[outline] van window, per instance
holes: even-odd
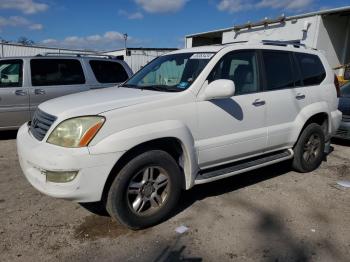
[[[31,77],[33,86],[40,86],[63,85],[70,85],[83,84],[85,83],[85,79],[82,67],[80,61],[75,59],[32,59],[30,63],[31,65]]]
[[[290,54],[289,52],[277,51],[263,51],[263,56],[265,72],[266,82],[266,90],[276,90],[294,87],[294,78],[291,61]]]
[[[22,75],[23,61],[21,60],[2,60],[4,61],[0,61],[0,88],[3,87],[21,87],[22,85]]]
[[[303,83],[304,86],[318,85],[325,79],[326,75],[326,73],[321,61],[320,60],[318,56],[309,54],[300,53],[296,53],[296,58],[299,64],[301,70]]]
[[[247,51],[236,51],[225,55],[218,63],[208,77],[208,81],[210,82],[221,79],[226,79],[234,81],[236,90],[235,93],[237,95],[247,94],[257,92],[259,91],[259,81],[257,61],[257,56],[255,51],[251,50]]]
[[[119,83],[124,82],[129,78],[127,73],[124,68],[121,64],[117,62],[105,61],[96,60],[92,60],[89,62],[93,72],[98,82],[103,83]]]

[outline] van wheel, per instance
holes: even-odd
[[[181,192],[182,179],[182,175],[179,167],[173,158],[168,153],[158,150],[153,150],[141,154],[134,158],[118,173],[111,186],[108,194],[106,206],[109,214],[123,224],[130,228],[135,230],[149,227],[158,224],[168,217],[176,205]]]
[[[297,143],[294,148],[294,152],[293,167],[296,171],[303,173],[310,172],[318,168],[321,164],[323,159],[325,146],[325,136],[323,130],[321,126],[315,123],[312,123],[306,127],[302,132]]]

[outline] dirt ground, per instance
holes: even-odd
[[[143,231],[134,232],[124,228],[109,218],[92,214],[78,204],[55,199],[43,195],[30,186],[23,176],[18,163],[15,145],[15,133],[1,132],[0,137],[0,261],[277,261],[350,261],[350,189],[336,185],[337,181],[346,179],[350,180],[350,143],[337,142],[332,153],[317,171],[307,174],[293,173],[287,163],[279,164],[210,184],[198,186],[184,193],[177,212],[172,218],[160,225]],[[175,229],[183,224],[190,229],[184,234],[175,233]]]

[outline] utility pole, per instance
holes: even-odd
[[[124,44],[126,50],[127,48],[127,44],[128,34],[126,33],[123,34],[124,40],[124,42],[125,46]]]

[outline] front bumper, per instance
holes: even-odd
[[[338,138],[350,140],[350,122],[346,122],[342,121],[339,128],[336,133],[333,137]]]
[[[331,126],[330,135],[333,136],[334,136],[338,129],[341,123],[342,119],[342,112],[338,110],[331,112]]]
[[[26,123],[19,129],[17,137],[17,148],[20,165],[25,176],[32,186],[44,194],[54,197],[80,202],[93,202],[100,201],[105,183],[116,161],[121,157],[122,153],[113,153],[93,155],[89,153],[89,148],[64,148],[36,140],[30,133]],[[45,171],[78,171],[78,175],[73,181],[66,183],[54,183],[46,181]]]

